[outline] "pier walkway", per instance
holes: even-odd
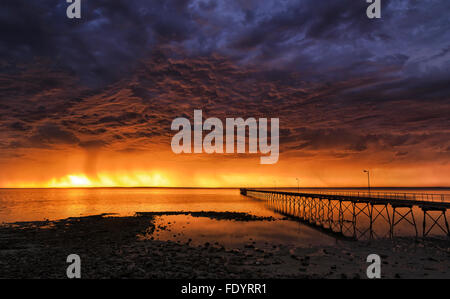
[[[423,212],[422,229],[422,236],[427,236],[434,228],[450,236],[450,231],[446,213],[450,206],[450,195],[443,194],[408,193],[386,192],[331,191],[320,191],[296,192],[279,190],[253,189],[242,188],[239,192],[243,195],[267,201],[276,211],[287,216],[295,217],[303,221],[335,234],[349,235],[356,239],[366,236],[370,238],[378,237],[374,230],[375,222],[385,222],[389,228],[389,236],[394,237],[396,227],[401,223],[406,222],[414,228],[416,236],[419,236],[418,227],[413,209]],[[364,229],[357,223],[364,223]]]

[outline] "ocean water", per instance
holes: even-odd
[[[192,243],[218,242],[222,244],[233,246],[250,242],[262,247],[274,244],[293,244],[299,246],[332,245],[340,240],[337,236],[331,235],[318,230],[312,226],[298,221],[294,218],[287,219],[280,213],[280,207],[271,205],[264,201],[242,196],[237,189],[181,189],[159,188],[81,188],[77,189],[0,189],[0,223],[7,223],[23,221],[51,220],[108,213],[124,216],[133,215],[137,212],[171,212],[182,211],[186,212],[205,211],[228,212],[242,212],[260,216],[274,216],[278,221],[253,221],[247,222],[224,220],[217,220],[204,217],[195,217],[184,215],[166,215],[157,217],[157,224],[167,225],[168,229],[156,231],[154,236],[158,239],[182,242],[192,239]],[[415,229],[405,222],[399,224],[397,230],[400,235],[415,235]],[[421,190],[416,189],[395,191],[401,192],[444,193],[450,194],[449,190]],[[389,225],[379,220],[376,224],[379,236],[384,236],[383,230],[389,230]],[[422,214],[419,210],[414,209],[418,229],[421,228]],[[288,214],[295,214],[295,208],[291,211],[287,211],[285,206],[281,209]],[[435,235],[443,235],[440,231],[434,230]]]

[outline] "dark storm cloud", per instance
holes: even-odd
[[[57,124],[49,123],[44,125],[37,127],[36,131],[29,139],[32,144],[40,145],[43,144],[77,144],[79,141],[77,137],[71,132],[60,128]]]
[[[234,45],[238,48],[243,49],[252,49],[259,46],[275,46],[284,42],[287,42],[295,36],[298,40],[302,39],[321,40],[349,40],[367,33],[366,38],[374,38],[372,30],[376,29],[377,22],[368,22],[365,13],[366,6],[364,2],[357,2],[350,0],[342,0],[338,1],[333,0],[329,1],[293,1],[287,2],[284,9],[278,11],[273,14],[258,18],[253,17],[246,22],[249,27],[243,34],[238,34],[238,38]]]
[[[334,155],[344,157],[353,152],[389,151],[398,156],[406,157],[418,151],[448,153],[450,49],[450,24],[446,13],[450,8],[450,2],[442,0],[412,1],[383,1],[382,20],[369,20],[365,15],[366,1],[344,0],[315,1],[241,0],[226,1],[126,0],[111,1],[97,0],[82,1],[82,20],[70,20],[65,17],[66,2],[59,0],[35,1],[4,0],[0,5],[0,120],[2,148],[52,147],[59,146],[78,147],[93,151],[106,147],[119,151],[143,149],[158,142],[169,142],[171,119],[180,116],[191,118],[194,109],[203,109],[205,116],[226,117],[281,117],[282,152],[301,151],[304,156],[317,151],[334,151]]]
[[[337,82],[306,82],[295,72],[272,72],[240,66],[222,56],[190,57],[181,55],[177,51],[178,59],[167,49],[154,51],[131,76],[96,92],[74,89],[70,81],[50,89],[40,90],[31,89],[23,95],[18,91],[9,91],[10,98],[14,98],[14,104],[1,109],[3,140],[7,140],[10,148],[54,148],[63,146],[94,151],[106,148],[120,152],[150,151],[155,144],[165,144],[169,147],[171,134],[170,125],[173,119],[180,116],[193,119],[193,109],[202,109],[204,118],[217,117],[223,120],[227,117],[279,117],[281,128],[281,153],[295,153],[305,156],[321,152],[340,158],[349,157],[352,153],[379,152],[390,152],[393,156],[406,158],[423,151],[443,156],[449,145],[448,122],[449,102],[434,98],[440,105],[429,105],[413,92],[400,91],[395,99],[383,100],[386,96],[383,85],[395,85],[396,80],[379,80],[376,74],[365,78],[350,78]],[[31,71],[21,76],[33,82],[32,76],[40,77],[38,73]],[[4,77],[6,86],[18,81],[16,76]],[[39,117],[33,116],[43,104],[46,109],[38,113]]]
[[[47,57],[52,59],[52,64],[56,67],[62,67],[70,70],[92,86],[118,79],[118,75],[130,70],[135,64],[153,45],[173,41],[182,41],[190,34],[191,20],[186,9],[187,1],[152,1],[136,0],[132,1],[126,0],[114,1],[98,0],[82,1],[82,20],[71,20],[67,18],[65,10],[68,4],[60,0],[38,1],[26,1],[4,0],[1,5],[2,12],[0,16],[0,53],[3,60],[12,63],[28,62],[40,57]]]
[[[430,68],[448,70],[448,41],[450,37],[448,18],[444,12],[450,10],[450,2],[442,0],[412,1],[405,0],[383,1],[383,16],[381,20],[368,20],[365,14],[367,1],[341,0],[318,1],[312,0],[269,1],[143,0],[120,0],[114,1],[98,0],[82,1],[82,20],[70,20],[65,15],[66,3],[60,0],[30,1],[4,0],[1,5],[0,26],[0,54],[5,63],[20,63],[38,57],[52,58],[52,65],[71,70],[86,83],[96,86],[119,78],[126,71],[130,71],[153,49],[162,45],[178,45],[189,53],[206,55],[216,52],[232,57],[243,63],[250,63],[272,68],[296,70],[310,76],[333,78],[344,75],[342,71],[362,74],[373,71],[379,71],[392,64],[404,66],[408,71],[406,75],[428,73]]]

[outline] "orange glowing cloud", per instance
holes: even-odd
[[[189,187],[295,186],[298,177],[302,186],[366,186],[366,179],[361,169],[371,169],[374,186],[450,186],[450,133],[445,125],[448,121],[449,101],[440,101],[431,106],[406,90],[401,94],[397,91],[388,94],[384,88],[373,88],[374,84],[395,84],[395,78],[379,78],[377,74],[362,76],[348,76],[343,80],[327,83],[304,81],[299,73],[269,73],[256,67],[240,66],[223,57],[171,58],[158,52],[148,59],[132,74],[102,90],[91,90],[81,86],[66,73],[56,71],[43,73],[30,67],[22,72],[3,76],[0,83],[6,98],[13,99],[12,104],[1,104],[0,137],[0,187],[135,187],[144,186]],[[175,117],[185,117],[192,120],[194,109],[203,109],[205,118],[216,117],[224,121],[226,117],[280,118],[280,154],[278,163],[271,165],[259,165],[259,155],[228,155],[212,154],[175,155],[171,150],[170,143],[173,133],[169,126]],[[44,80],[51,81],[53,85],[44,88],[38,83]],[[381,99],[376,103],[367,100],[367,93],[373,99]]]

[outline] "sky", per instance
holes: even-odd
[[[310,0],[216,0],[119,0],[115,1],[97,0],[81,1],[81,19],[67,19],[66,14],[67,3],[60,0],[31,1],[19,0],[2,0],[0,10],[0,187],[154,186],[183,187],[297,186],[297,177],[302,187],[365,186],[368,178],[362,170],[369,169],[373,186],[450,186],[450,16],[450,2],[445,0],[382,0],[382,19],[367,19],[367,1],[345,0],[314,1]],[[260,154],[174,154],[171,149],[171,122],[178,117],[193,119],[194,109],[201,109],[205,117],[280,118],[280,157],[275,165],[260,165]]]

